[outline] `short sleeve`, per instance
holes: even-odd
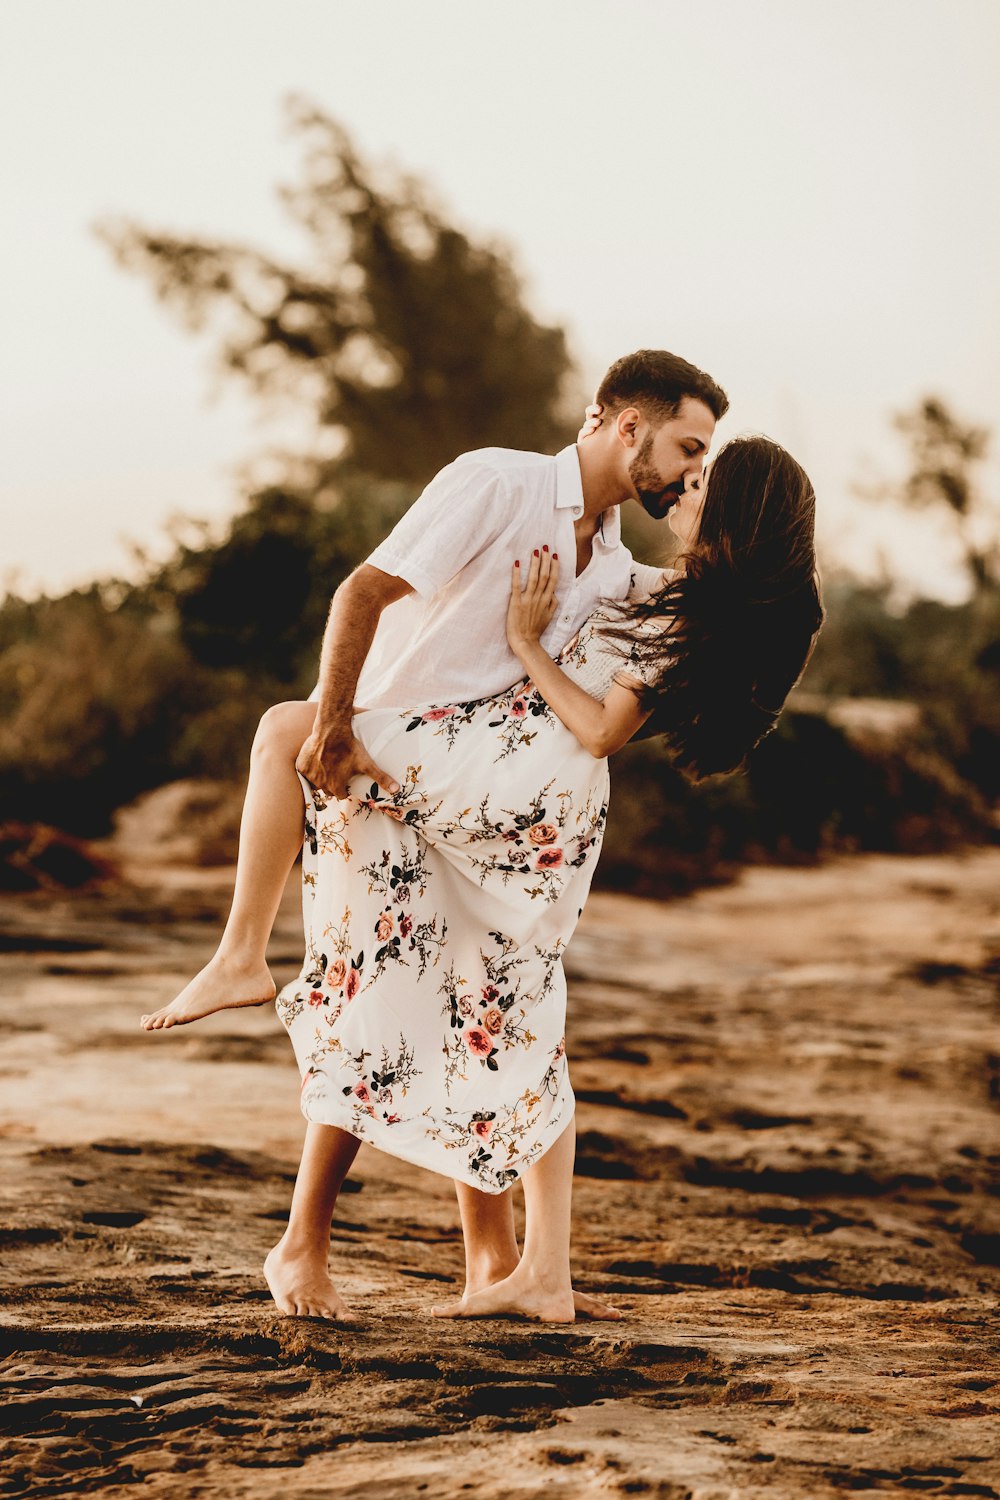
[[[655,661],[646,658],[639,644],[633,644],[628,660],[623,660],[618,671],[638,680],[649,686],[655,686],[661,674],[663,663],[659,658]],[[636,635],[648,634],[654,639],[660,632],[653,623],[644,621],[636,626]]]
[[[662,586],[670,571],[633,561],[631,568],[630,588],[627,596],[629,600],[644,600]]]
[[[465,454],[445,467],[434,477],[381,544],[368,556],[367,563],[387,573],[405,579],[422,598],[430,598],[446,585],[477,554],[501,533],[509,519],[510,503],[502,474],[481,460]]]

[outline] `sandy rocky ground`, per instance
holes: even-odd
[[[271,1008],[223,1014],[197,1027],[149,1038],[136,1017],[167,999],[210,951],[229,872],[144,869],[123,889],[71,899],[8,898],[0,910],[0,1074],[3,1090],[3,1495],[498,1497],[638,1495],[699,1500],[892,1494],[1000,1496],[998,1012],[1000,849],[943,857],[858,857],[807,870],[753,868],[735,883],[665,904],[594,895],[571,950],[571,1054],[579,1102],[575,1256],[580,1286],[615,1300],[627,1314],[620,1324],[437,1323],[427,1308],[457,1284],[461,1263],[456,1206],[448,1183],[364,1148],[332,1230],[334,1274],[363,1318],[358,1329],[281,1318],[270,1303],[258,1268],[285,1219],[302,1131],[292,1052]],[[301,934],[295,882],[290,883],[272,954],[280,981],[297,969]]]

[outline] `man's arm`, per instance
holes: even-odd
[[[351,732],[353,700],[361,670],[369,652],[383,608],[412,591],[429,600],[461,570],[476,551],[497,535],[506,523],[511,504],[504,483],[493,467],[474,455],[463,455],[438,473],[375,551],[336,591],[331,606],[321,652],[318,711],[313,731],[297,758],[296,768],[316,786],[338,797],[347,796],[346,783],[352,775],[365,774],[394,795],[397,785],[371,761]]]
[[[347,783],[353,775],[364,774],[392,795],[399,789],[393,778],[376,766],[352,732],[354,697],[361,670],[371,646],[383,608],[412,591],[412,584],[366,563],[354,571],[334,593],[322,644],[317,714],[313,730],[296,759],[296,769],[316,787],[340,798],[347,797]]]

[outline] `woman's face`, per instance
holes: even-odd
[[[668,513],[668,525],[683,547],[690,547],[696,539],[708,481],[709,468],[706,468],[701,474],[688,476],[686,488]]]

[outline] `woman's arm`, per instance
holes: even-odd
[[[515,563],[507,625],[509,644],[544,699],[586,750],[597,758],[604,758],[627,743],[649,716],[627,684],[642,685],[623,671],[618,674],[604,702],[595,698],[570,679],[539,644],[556,608],[555,589],[558,573],[558,556],[543,553],[541,557],[533,557],[522,589],[521,568]]]

